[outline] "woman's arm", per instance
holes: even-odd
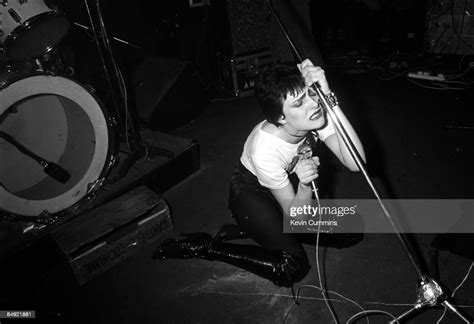
[[[359,171],[358,167],[351,155],[342,138],[342,137],[337,130],[336,133],[325,139],[324,142],[327,146],[350,171]],[[331,93],[325,74],[324,70],[319,67],[313,65],[309,59],[305,60],[298,66],[305,80],[306,85],[310,86],[314,83],[318,83],[323,93],[327,95],[327,94]],[[345,116],[339,106],[334,106],[333,109],[335,113],[364,162],[366,161],[365,153],[361,142],[357,134],[350,123]],[[330,118],[328,115],[326,118]]]
[[[324,140],[325,145],[329,148],[348,169],[352,171],[359,171],[359,169],[349,150],[345,144],[340,133],[336,130],[335,134],[331,135]],[[341,123],[347,134],[351,140],[363,161],[366,162],[365,153],[361,142],[357,134],[350,123],[347,119],[342,111],[339,106],[334,106],[333,109],[336,115]]]
[[[311,181],[315,180],[318,176],[317,168],[319,164],[319,157],[314,157],[312,158],[299,160],[295,167],[295,172],[299,179],[299,182],[296,193],[295,192],[291,183],[280,189],[269,189],[282,208],[285,215],[289,215],[291,207],[300,207],[311,204],[312,196],[312,192]]]

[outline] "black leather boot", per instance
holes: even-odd
[[[223,243],[213,243],[209,248],[207,254],[207,259],[221,261],[238,267],[270,280],[278,286],[290,287],[295,283],[300,281],[306,276],[310,269],[310,266],[306,258],[302,258],[283,251],[271,251],[259,246],[251,245],[246,245]]]
[[[245,245],[224,243],[219,241],[214,241],[208,233],[185,234],[183,235],[187,238],[180,240],[168,240],[159,245],[153,254],[152,259],[161,259],[178,258],[182,259],[191,258],[203,258],[209,260],[214,260],[224,262],[246,270],[270,280],[279,286],[290,287],[296,282],[300,281],[305,277],[311,267],[306,259],[288,253],[284,251],[271,251],[256,245]]]
[[[166,240],[157,247],[152,256],[153,259],[161,259],[163,260],[171,258],[178,258],[182,259],[193,258],[205,258],[207,254],[207,251],[212,242],[212,236],[206,233],[193,233],[191,234],[181,234],[187,238],[180,240],[176,240],[170,239]]]
[[[226,241],[240,239],[244,239],[249,238],[248,234],[246,232],[242,231],[238,225],[234,224],[226,224],[222,226],[218,232],[214,237],[214,241]]]

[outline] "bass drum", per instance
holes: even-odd
[[[115,160],[115,154],[113,125],[106,112],[93,94],[75,81],[65,77],[42,74],[26,75],[27,76],[8,75],[0,81],[0,130],[9,135],[19,143],[35,154],[48,161],[56,163],[72,175],[64,185],[46,174],[42,165],[19,151],[5,139],[0,137],[0,212],[14,215],[36,217],[41,215],[56,214],[65,211],[85,198],[91,192],[98,188],[107,176]]]

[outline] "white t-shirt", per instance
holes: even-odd
[[[304,137],[300,142],[295,144],[289,143],[272,134],[262,130],[262,126],[265,120],[256,125],[246,140],[241,158],[242,164],[253,174],[258,178],[260,184],[270,189],[279,189],[283,188],[289,184],[288,174],[292,172],[298,159],[297,154],[299,146],[304,142]],[[317,131],[319,139],[323,141],[328,137],[335,133],[334,125],[329,118],[327,125],[322,129]]]

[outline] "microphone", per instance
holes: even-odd
[[[46,160],[40,157],[25,147],[16,140],[10,135],[0,130],[0,138],[4,139],[11,144],[22,153],[33,159],[43,166],[44,172],[60,183],[65,184],[69,180],[71,176],[69,172],[62,167],[52,162]]]
[[[312,149],[310,145],[306,143],[304,143],[300,145],[297,150],[298,156],[300,160],[309,159],[312,157]],[[312,180],[311,183],[312,189],[317,199],[319,199],[317,191],[316,180]]]

